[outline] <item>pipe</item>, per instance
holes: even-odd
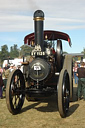
[[[35,45],[40,45],[43,52],[44,47],[43,49],[43,41],[44,37],[42,36],[44,36],[43,31],[43,26],[44,14],[42,10],[38,10],[34,12],[34,21],[35,35]]]

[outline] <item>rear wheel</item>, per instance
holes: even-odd
[[[20,111],[23,105],[25,97],[25,93],[24,95],[23,92],[25,88],[25,83],[24,78],[22,73],[18,68],[17,70],[13,70],[10,74],[10,75],[7,81],[6,92],[6,101],[8,109],[12,114],[18,114]]]
[[[58,85],[58,106],[59,112],[62,118],[66,117],[67,113],[69,109],[69,101],[70,91],[69,87],[70,89],[69,76],[67,70],[62,69],[60,73]]]
[[[62,42],[61,40],[57,40],[57,45],[56,58],[56,62],[58,69],[59,72],[62,68],[63,62],[63,55]]]

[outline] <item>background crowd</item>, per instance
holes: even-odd
[[[5,91],[6,87],[7,80],[10,73],[11,72],[15,69],[20,69],[22,72],[22,66],[20,65],[15,66],[12,62],[10,65],[6,64],[5,63],[5,67],[1,68],[0,66],[0,99],[4,98],[3,97],[3,91]]]
[[[84,98],[85,101],[85,63],[84,62],[78,63],[76,62],[74,63],[73,72],[75,83],[76,84],[78,85],[77,93],[78,99],[79,100],[83,98]]]

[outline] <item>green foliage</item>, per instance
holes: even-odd
[[[23,45],[20,47],[21,49],[18,48],[17,44],[13,44],[15,45],[10,47],[10,53],[8,50],[8,46],[6,45],[1,46],[0,57],[0,65],[2,65],[3,61],[7,59],[8,60],[9,58],[13,58],[11,59],[15,58],[19,58],[25,56],[30,55],[30,51],[31,52],[33,48],[28,46],[29,45]]]
[[[19,49],[18,49],[16,44],[13,45],[15,46],[11,46],[10,51],[9,53],[8,48],[8,46],[6,45],[1,46],[0,57],[0,64],[1,66],[4,60],[8,60],[10,58],[14,58],[19,57]]]
[[[84,54],[84,59],[85,57],[85,48],[83,48],[83,50],[84,51],[80,52]]]
[[[12,45],[10,48],[10,58],[15,58],[19,57],[19,49],[18,49],[16,44],[15,43],[13,47]]]
[[[65,51],[63,51],[63,54],[69,54]]]
[[[29,45],[23,45],[21,46],[20,55],[21,57],[30,55],[30,51],[31,52],[33,48],[28,46]]]
[[[1,62],[2,61],[8,58],[9,57],[8,46],[7,45],[3,45],[2,47],[1,45],[0,57]]]

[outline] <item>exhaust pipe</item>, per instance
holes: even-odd
[[[43,52],[44,49],[43,46],[43,41],[44,37],[42,36],[44,36],[43,31],[43,26],[44,14],[42,10],[38,10],[34,12],[34,22],[35,36],[35,45],[40,45]]]

